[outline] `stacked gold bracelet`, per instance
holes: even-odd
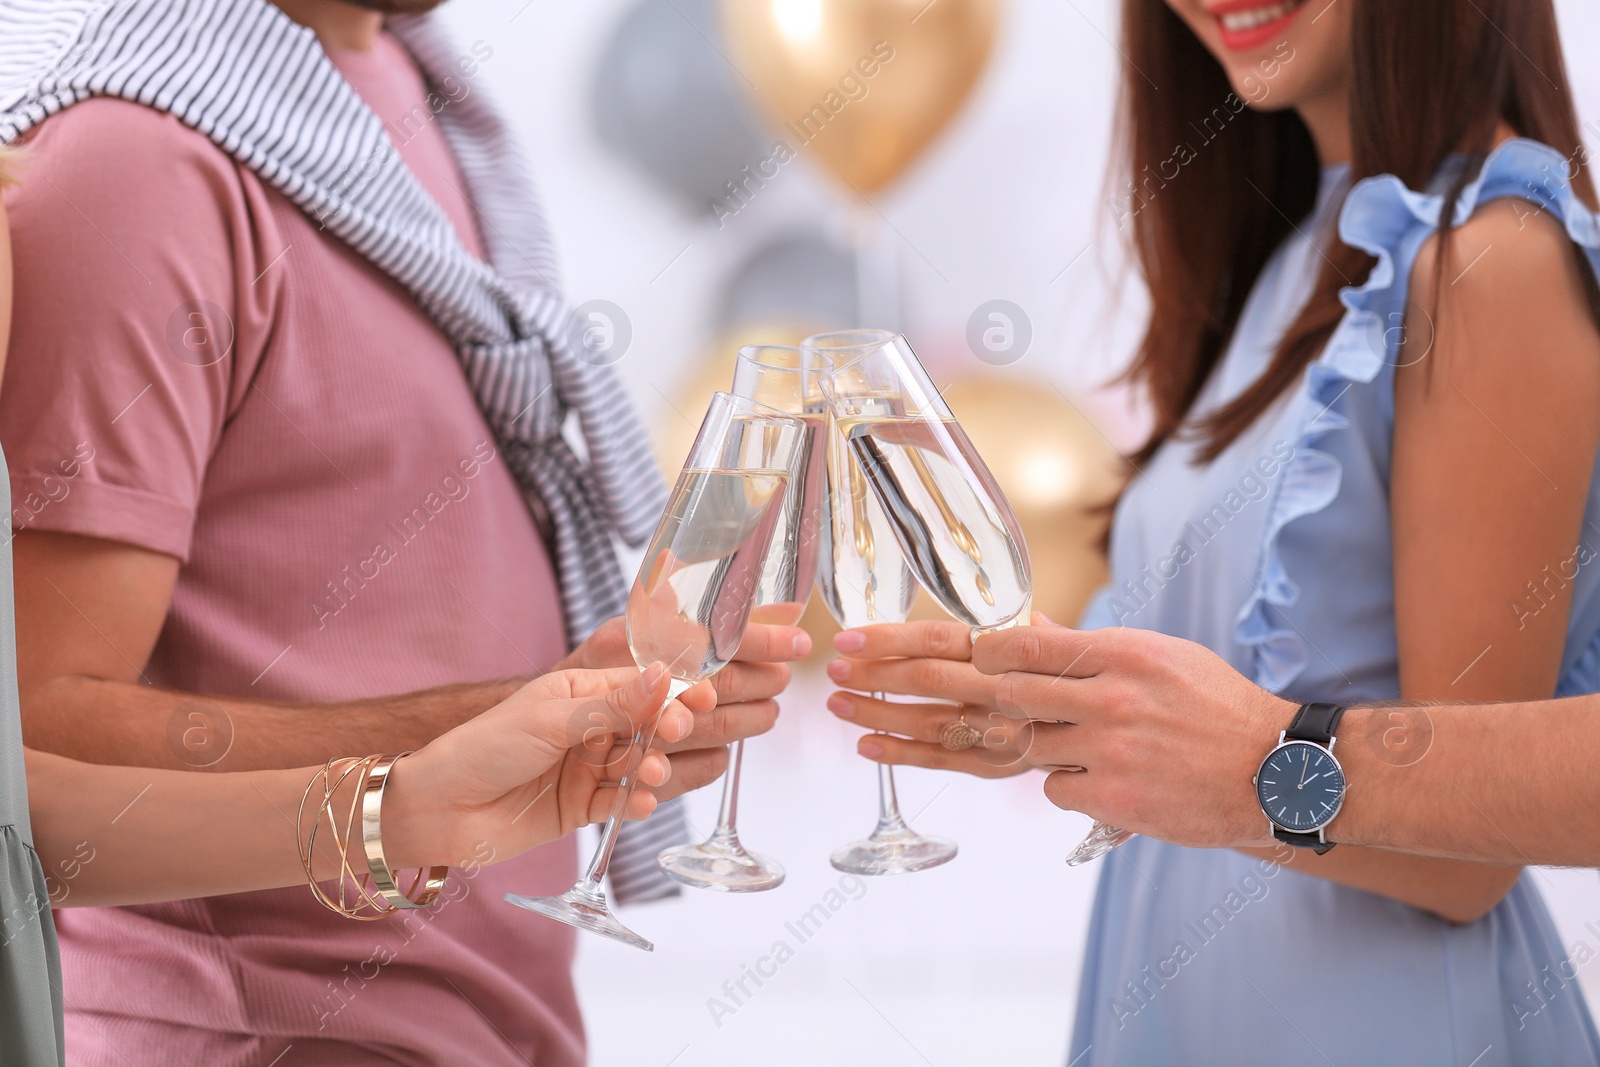
[[[380,821],[382,798],[390,770],[406,753],[332,759],[313,777],[303,795],[299,811],[299,851],[310,889],[319,903],[345,917],[362,921],[374,921],[401,909],[425,907],[438,897],[448,873],[448,866],[419,869],[405,892],[400,890],[383,854]],[[314,876],[314,859],[319,828],[325,819],[340,863],[337,897],[330,896]],[[339,788],[354,776],[357,784],[341,832],[332,807]],[[360,874],[351,864],[349,848],[358,813],[361,821],[361,843],[366,863]],[[308,821],[308,805],[320,782],[323,790],[320,803]]]

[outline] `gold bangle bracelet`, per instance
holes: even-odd
[[[411,752],[376,758],[368,768],[365,780],[361,788],[361,822],[362,842],[373,888],[390,907],[400,909],[425,907],[437,898],[443,887],[449,870],[448,866],[437,866],[425,870],[419,869],[407,892],[399,889],[385,858],[382,845],[380,820],[383,795],[390,771],[397,760]],[[423,887],[420,895],[416,895],[419,887]]]
[[[374,921],[392,913],[394,909],[385,906],[365,885],[371,876],[357,875],[350,865],[347,844],[360,802],[360,777],[351,801],[342,839],[332,807],[336,793],[350,777],[360,775],[378,756],[359,758],[350,757],[330,759],[309,783],[300,807],[300,855],[310,890],[319,903],[345,917],[360,921]],[[314,869],[319,824],[325,819],[339,860],[337,899],[328,895],[317,882]],[[308,821],[306,816],[307,806],[319,783],[323,786],[321,799]]]

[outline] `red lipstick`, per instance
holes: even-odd
[[[1208,13],[1217,21],[1223,46],[1234,52],[1249,51],[1280,39],[1305,5],[1305,0],[1227,0],[1208,9]]]

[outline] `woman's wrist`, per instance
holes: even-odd
[[[361,774],[351,774],[340,778],[337,771],[330,780],[324,780],[325,766],[285,772],[262,772],[268,774],[282,773],[293,777],[295,786],[303,791],[309,786],[306,801],[301,807],[298,834],[303,861],[307,836],[315,822],[318,836],[310,856],[311,872],[317,882],[339,879],[342,875],[339,852],[330,838],[343,836],[345,821],[353,806],[356,812],[354,855],[360,855],[359,816]],[[333,786],[331,796],[323,804],[323,789],[329,785]]]
[[[396,761],[390,769],[382,800],[379,823],[384,854],[390,868],[396,870],[451,864],[460,859],[449,855],[447,804],[432,786],[432,756],[424,749]],[[359,851],[359,841],[351,843]]]

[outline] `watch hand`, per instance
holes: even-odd
[[[1306,752],[1303,764],[1302,778],[1297,788],[1303,788],[1306,780],[1305,776],[1309,769],[1309,752]]]

